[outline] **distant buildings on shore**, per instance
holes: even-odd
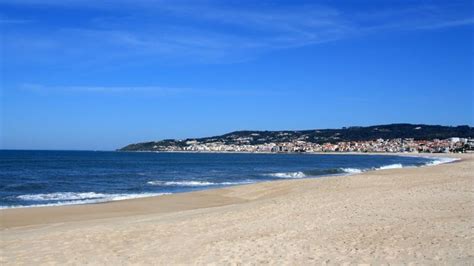
[[[241,142],[236,144],[226,144],[220,141],[201,143],[195,140],[186,142],[186,146],[177,146],[173,145],[157,147],[159,146],[152,147],[157,151],[184,151],[207,152],[247,152],[284,153],[315,152],[386,152],[393,153],[400,152],[423,153],[438,153],[461,152],[467,152],[474,151],[474,139],[460,138],[452,138],[440,140],[439,139],[429,140],[414,140],[413,138],[381,139],[366,141],[352,141],[320,144],[298,140],[277,143],[249,144],[247,140],[242,138]]]

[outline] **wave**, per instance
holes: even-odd
[[[202,181],[150,181],[146,183],[150,185],[169,186],[209,186],[214,185],[216,184],[212,182]]]
[[[246,184],[254,183],[251,181],[229,182],[219,182],[199,181],[193,181],[189,180],[191,181],[150,181],[146,183],[150,185],[165,186],[186,186],[190,187],[207,186],[218,186]]]
[[[397,164],[395,164],[385,165],[378,168],[376,168],[376,170],[380,170],[395,169],[403,168],[403,165],[399,163]]]
[[[21,200],[36,201],[43,201],[64,200],[69,200],[92,199],[103,198],[107,195],[101,193],[89,192],[80,193],[72,192],[57,192],[55,193],[30,194],[21,195],[16,197],[16,198]]]
[[[303,178],[307,175],[300,171],[296,172],[290,172],[274,173],[266,174],[269,176],[280,178]]]
[[[362,173],[363,171],[362,169],[354,168],[340,168],[340,170],[346,173],[353,174]]]
[[[220,185],[233,185],[248,184],[255,183],[255,181],[243,181],[239,182],[222,182],[218,184]]]
[[[266,175],[281,178],[302,178],[314,176],[333,175],[342,174],[346,173],[347,174],[357,174],[372,170],[379,170],[398,169],[408,167],[417,167],[408,165],[406,166],[400,163],[395,164],[390,164],[377,167],[363,169],[359,168],[343,168],[329,169],[308,171],[302,172],[300,171],[296,172],[292,172],[272,173]],[[436,165],[453,162],[459,160],[458,158],[434,158],[436,159],[425,164],[427,166],[431,166]],[[432,157],[426,157],[432,159]]]
[[[314,170],[302,172],[303,171],[293,172],[287,172],[275,173],[267,174],[267,176],[272,176],[272,177],[292,179],[310,177],[330,175],[351,174],[359,174],[368,171],[373,170],[377,170],[396,169],[405,167],[401,163],[395,164],[386,165],[376,168],[366,168],[368,169],[360,168],[339,168],[319,170]]]
[[[293,179],[309,177],[321,176],[328,175],[349,174],[355,174],[364,172],[366,170],[355,168],[334,168],[332,169],[326,169],[312,170],[301,172],[303,171],[292,172],[290,172],[272,173],[266,175],[269,176],[280,178]]]
[[[436,159],[426,164],[428,166],[440,165],[441,164],[449,163],[460,160],[459,158],[450,158],[442,157],[433,158]]]
[[[319,176],[329,175],[348,174],[357,174],[362,173],[368,171],[379,170],[398,169],[402,168],[411,167],[424,166],[422,165],[404,165],[401,163],[392,164],[384,165],[379,167],[365,168],[345,168],[323,169],[305,171],[272,173],[265,175],[280,178],[292,179]],[[423,165],[430,166],[453,162],[460,160],[457,158],[425,157],[424,158],[431,159],[433,160]]]
[[[56,192],[54,193],[26,194],[17,196],[16,199],[27,201],[46,202],[42,203],[33,205],[29,204],[28,205],[0,206],[0,209],[10,208],[33,207],[51,206],[70,205],[85,204],[106,202],[111,201],[115,201],[138,198],[166,195],[172,193],[150,193],[128,194],[118,194],[120,193],[111,194],[91,192]]]
[[[432,166],[442,164],[449,163],[460,160],[460,159],[456,158],[436,157],[422,157],[424,158],[431,159],[433,160],[423,165],[404,165],[400,163],[386,165],[376,168],[365,169],[351,168],[341,168],[344,172],[351,173],[361,173],[370,170],[378,170],[397,169],[409,167],[426,166]]]

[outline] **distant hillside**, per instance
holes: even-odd
[[[333,143],[343,141],[363,141],[379,139],[413,138],[416,140],[446,139],[451,137],[474,138],[474,128],[466,125],[453,127],[449,126],[414,124],[390,124],[365,127],[350,127],[339,129],[323,129],[309,130],[287,131],[237,131],[218,136],[192,139],[178,140],[171,139],[156,141],[131,144],[119,149],[121,151],[155,151],[164,150],[168,147],[184,147],[192,143],[198,143],[202,144],[207,143],[217,142],[225,144],[244,145],[254,145],[268,143],[276,143],[289,142],[297,140],[321,144],[324,143]]]

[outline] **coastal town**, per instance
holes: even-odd
[[[413,138],[381,139],[366,141],[347,141],[332,143],[325,143],[321,144],[309,142],[302,140],[295,140],[287,142],[256,144],[250,144],[250,138],[240,138],[236,139],[237,143],[229,144],[219,141],[202,143],[196,140],[187,140],[184,145],[154,146],[152,150],[159,151],[181,151],[204,152],[235,152],[276,153],[329,152],[383,152],[396,153],[400,152],[421,153],[438,153],[461,152],[469,152],[474,150],[474,139],[470,138],[460,138],[454,137],[448,139],[438,140],[440,139],[428,140],[414,140]]]
[[[264,131],[236,131],[217,136],[181,139],[168,139],[130,144],[118,150],[121,151],[166,151],[175,152],[179,151],[186,152],[240,152],[263,153],[305,153],[328,152],[349,152],[422,153],[435,153],[470,152],[474,151],[474,128],[467,126],[446,126],[414,124],[389,124],[364,127],[345,127],[338,129],[332,129]]]

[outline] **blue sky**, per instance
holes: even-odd
[[[17,149],[115,149],[133,142],[215,135],[235,130],[249,129],[262,130],[332,128],[401,122],[451,125],[474,124],[473,99],[473,43],[474,7],[472,1],[190,1],[116,0],[112,1],[72,0],[0,0],[1,54],[1,71],[0,148]]]

